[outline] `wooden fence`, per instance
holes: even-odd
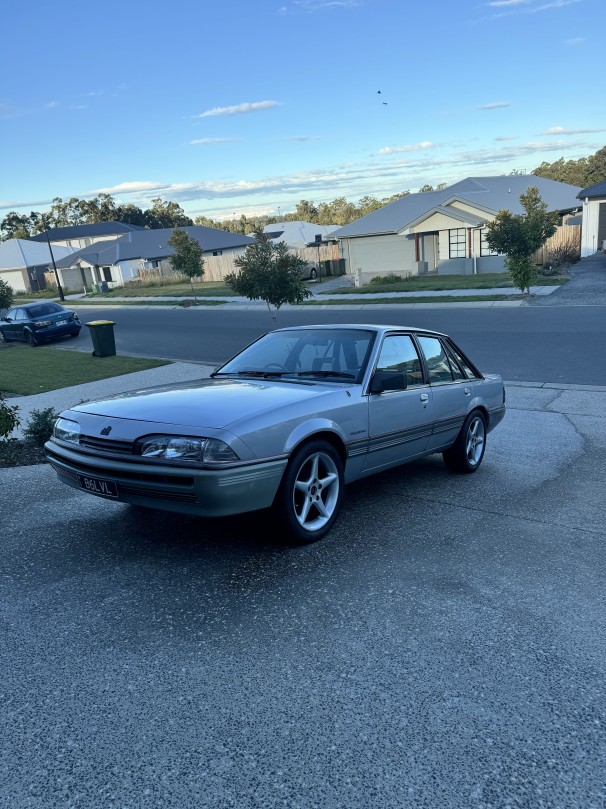
[[[221,282],[227,275],[238,271],[235,261],[239,254],[230,254],[219,256],[204,256],[204,272],[203,281]],[[297,255],[309,264],[317,267],[319,261],[339,259],[338,244],[323,244],[319,247],[309,247],[291,250],[290,252]],[[162,261],[158,268],[140,270],[139,278],[143,280],[152,280],[160,278],[167,279],[178,276],[172,269],[169,259],[167,259]]]
[[[543,265],[548,261],[548,256],[551,251],[557,248],[569,245],[573,246],[578,253],[579,257],[581,252],[581,224],[575,225],[565,225],[559,226],[555,234],[551,237],[547,241],[543,247],[536,251],[532,258],[533,263]]]

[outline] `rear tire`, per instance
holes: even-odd
[[[316,280],[317,276],[317,270],[314,268],[312,268],[310,272],[309,278],[312,280]]]
[[[338,452],[328,441],[319,439],[309,441],[298,448],[293,454],[286,469],[274,506],[278,518],[289,534],[292,541],[298,544],[305,544],[317,541],[326,535],[336,520],[341,507],[344,485],[343,463]]]
[[[467,417],[456,440],[450,448],[442,453],[445,464],[450,471],[463,474],[475,473],[482,463],[486,446],[486,418],[480,410],[473,410]]]
[[[39,343],[35,336],[30,330],[25,333],[25,337],[26,341],[30,346],[35,347],[39,345]]]

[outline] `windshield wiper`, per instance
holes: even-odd
[[[220,372],[211,373],[211,377],[222,376],[222,375],[231,376],[235,375],[240,376],[247,376],[263,378],[274,377],[280,377],[280,376],[292,374],[292,372],[286,371],[251,370],[240,370],[242,371]]]
[[[343,378],[354,379],[357,377],[355,375],[350,373],[338,371],[322,370],[310,371],[304,371],[296,372],[296,376],[305,376],[328,377],[336,377]]]

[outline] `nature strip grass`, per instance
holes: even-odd
[[[98,358],[84,352],[46,347],[33,348],[24,345],[10,344],[0,347],[0,391],[20,395],[29,395],[94,381],[170,364],[168,361],[124,356]]]
[[[519,295],[498,295],[493,295],[438,296],[404,296],[389,298],[362,298],[346,300],[340,299],[330,299],[322,300],[317,298],[312,301],[306,301],[301,305],[332,305],[336,306],[341,305],[351,306],[362,305],[382,305],[405,304],[428,303],[461,303],[485,301],[514,300],[523,299],[527,296]]]
[[[346,287],[334,289],[326,292],[319,291],[319,294],[335,295],[375,294],[389,292],[399,292],[404,293],[422,291],[446,291],[471,289],[476,290],[489,289],[497,287],[514,291],[512,284],[504,281],[492,278],[481,278],[477,276],[464,276],[465,281],[457,281],[456,277],[446,280],[414,280],[388,284],[369,284],[358,287]],[[565,283],[570,279],[559,277],[537,279],[532,286],[558,286]]]

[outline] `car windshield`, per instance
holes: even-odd
[[[375,334],[370,331],[351,329],[299,329],[272,332],[259,339],[212,375],[246,375],[282,378],[304,377],[311,378],[330,378],[347,382],[361,379]]]
[[[60,305],[51,302],[33,305],[25,308],[28,317],[33,318],[59,313],[65,311]]]

